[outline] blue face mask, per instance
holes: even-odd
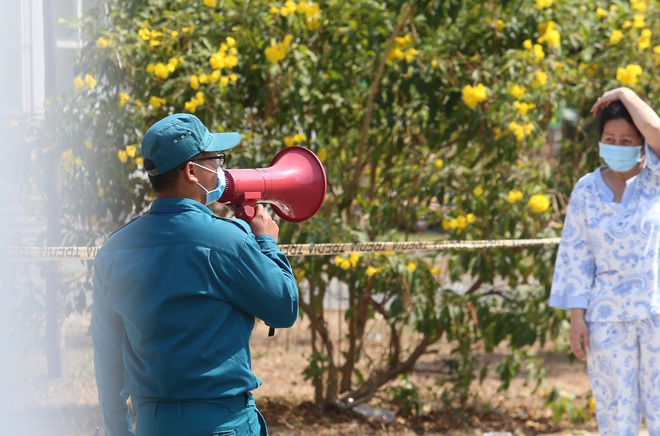
[[[196,165],[201,168],[210,172],[216,173],[218,180],[218,184],[216,188],[212,190],[208,190],[202,185],[198,181],[197,183],[206,193],[205,205],[209,205],[219,200],[223,193],[226,187],[226,179],[224,171],[221,167],[218,167],[217,172],[193,162]]]
[[[603,159],[610,169],[616,172],[625,172],[630,170],[635,167],[636,164],[642,160],[641,149],[642,151],[642,146],[623,146],[606,144],[599,142],[599,155]]]

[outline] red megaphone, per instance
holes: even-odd
[[[306,148],[298,146],[291,146],[281,150],[274,156],[268,168],[254,169],[234,169],[224,170],[226,181],[226,188],[218,202],[231,204],[235,212],[235,216],[248,222],[254,217],[255,212],[254,207],[257,202],[270,203],[277,215],[286,221],[295,223],[304,221],[312,217],[320,209],[325,197],[327,186],[327,178],[322,164],[316,155]]]

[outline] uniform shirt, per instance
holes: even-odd
[[[276,328],[290,327],[298,317],[298,289],[290,264],[273,237],[266,235],[255,236],[244,221],[217,218],[205,205],[191,199],[165,198],[154,201],[149,213],[134,220],[113,234],[99,251],[94,263],[93,329],[95,374],[107,431],[114,435],[132,434],[127,413],[126,399],[130,395],[161,400],[196,400],[225,398],[243,394],[260,386],[261,381],[252,373],[249,340],[255,317]]]
[[[584,176],[579,180],[572,192],[556,261],[550,300],[551,306],[564,309],[586,308],[585,320],[593,322],[613,322],[643,319],[660,315],[660,163],[658,157],[646,146],[646,163],[640,172],[627,183],[621,203],[613,203],[613,192],[605,184],[600,169]]]

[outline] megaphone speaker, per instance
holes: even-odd
[[[327,180],[325,171],[322,164],[316,155],[309,149],[298,146],[292,146],[280,150],[271,161],[269,167],[257,169],[230,169],[224,170],[226,181],[226,188],[218,202],[223,203],[229,203],[233,208],[236,217],[249,222],[254,216],[255,212],[254,207],[257,202],[270,204],[277,215],[286,221],[294,223],[306,221],[317,213],[324,201],[327,188]]]

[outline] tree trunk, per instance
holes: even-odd
[[[46,266],[46,315],[45,332],[48,375],[52,377],[61,377],[64,372],[64,360],[63,303],[61,294],[59,264],[55,261],[47,261]],[[57,94],[57,53],[55,25],[54,0],[43,0],[44,60],[45,71],[44,78],[45,96],[47,100],[55,98]],[[61,239],[61,229],[59,207],[60,201],[57,165],[57,154],[51,149],[50,154],[50,162],[46,170],[45,178],[47,241],[48,246],[59,246]],[[55,115],[46,110],[44,116],[47,118]],[[46,120],[45,126],[54,124]]]

